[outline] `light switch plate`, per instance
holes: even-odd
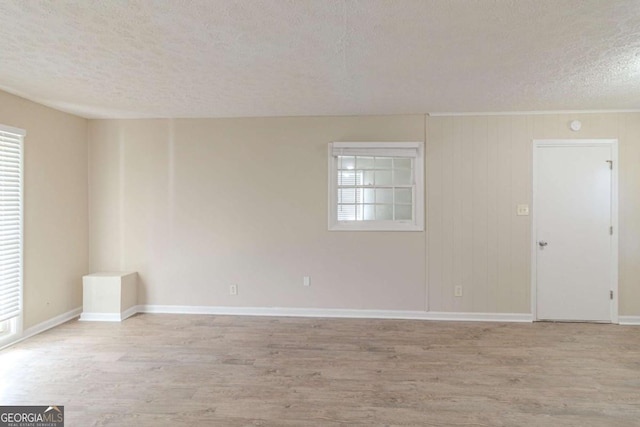
[[[529,205],[525,204],[521,204],[517,205],[517,215],[520,216],[528,216],[529,214]]]

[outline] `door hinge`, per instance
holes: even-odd
[[[613,160],[608,160],[605,162],[609,163],[609,167],[611,171],[613,168]]]
[[[613,235],[613,226],[610,226],[609,229],[609,234],[612,235]]]
[[[610,299],[613,300],[613,296],[614,296],[613,290],[610,290]]]

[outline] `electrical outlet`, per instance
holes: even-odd
[[[237,295],[238,293],[238,288],[237,284],[232,284],[231,286],[230,284],[229,291],[230,295]]]
[[[517,215],[520,216],[528,216],[529,214],[529,205],[525,204],[521,204],[517,205]]]
[[[463,287],[459,285],[456,285],[454,289],[454,296],[457,297],[462,297],[463,295]]]
[[[304,276],[303,279],[303,284],[305,287],[309,287],[310,285],[310,276]]]

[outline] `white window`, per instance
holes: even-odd
[[[424,229],[424,183],[423,168],[424,144],[420,142],[334,142],[329,144],[329,230],[420,231]]]
[[[0,344],[11,339],[12,335],[20,332],[22,317],[22,183],[22,163],[23,141],[25,134],[23,130],[0,125]]]

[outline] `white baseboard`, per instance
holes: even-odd
[[[31,327],[16,335],[15,340],[12,340],[0,347],[0,350],[5,348],[50,329],[78,317],[82,311],[82,307],[78,307],[74,309]]]
[[[121,313],[120,319],[121,321],[126,319],[138,313],[138,306],[133,306]]]
[[[522,322],[529,323],[533,322],[533,315],[528,313],[483,313],[461,312],[425,312],[426,316],[425,319],[430,320],[453,321],[467,321],[490,322]]]
[[[619,316],[618,319],[618,323],[621,325],[640,325],[640,316]]]
[[[79,321],[93,321],[120,322],[135,314],[139,311],[139,306],[133,306],[121,313],[91,313],[83,312],[80,316]]]
[[[523,313],[470,313],[448,312],[407,311],[399,310],[370,310],[299,308],[265,307],[236,307],[214,306],[188,306],[166,305],[139,305],[136,310],[141,313],[190,314],[231,315],[256,316],[307,317],[344,318],[400,319],[427,320],[454,321],[483,321],[506,322],[532,322],[533,318],[531,314]]]
[[[121,322],[121,317],[119,313],[89,313],[83,312],[80,316],[79,321],[92,321],[113,322]]]

